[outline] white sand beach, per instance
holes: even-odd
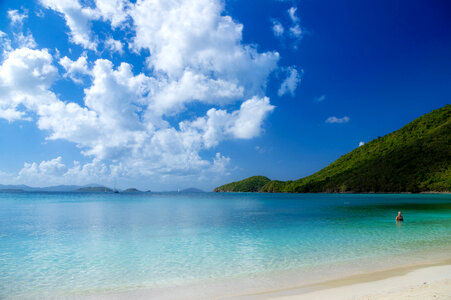
[[[305,289],[294,290],[263,294],[253,298],[287,300],[322,299],[351,300],[363,300],[382,299],[386,300],[397,299],[451,299],[451,265],[443,265],[423,268],[411,271],[406,274],[393,276],[381,280],[367,281],[372,277],[377,278],[383,274],[369,274],[361,278],[355,277],[325,283],[321,289],[305,293]],[[357,282],[352,284],[353,279]],[[366,281],[358,283],[361,280]]]
[[[102,293],[64,297],[64,299],[174,299],[208,299],[261,300],[265,299],[284,300],[313,300],[317,299],[358,300],[366,300],[381,299],[385,300],[398,299],[451,299],[451,262],[447,260],[440,263],[425,265],[413,265],[350,276],[338,279],[295,287],[276,290],[271,288],[274,278],[268,282],[268,289],[257,292],[249,288],[247,280],[228,282],[226,281],[218,285],[210,285],[180,286],[167,289],[141,289],[130,291],[107,293]]]

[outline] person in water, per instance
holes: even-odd
[[[403,221],[403,216],[401,215],[401,211],[399,211],[397,217],[396,216],[396,221]]]

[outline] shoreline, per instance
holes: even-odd
[[[398,299],[404,297],[411,299],[419,292],[424,293],[425,292],[432,295],[436,290],[445,290],[450,300],[451,296],[451,258],[441,262],[426,264],[406,266],[374,272],[353,275],[331,280],[285,289],[276,290],[238,296],[226,297],[219,299],[250,299],[257,300],[264,299],[287,300],[322,299],[379,299],[382,297],[389,299]],[[435,298],[433,299],[444,299],[446,298]]]
[[[451,257],[447,256],[446,258],[405,263],[392,268],[383,268],[379,267],[367,269],[358,268],[347,274],[334,269],[334,277],[320,277],[308,280],[304,283],[298,282],[297,284],[288,279],[295,274],[299,275],[299,271],[293,270],[279,276],[247,277],[206,282],[190,285],[178,285],[162,288],[141,288],[119,291],[101,291],[84,294],[60,295],[59,299],[169,299],[216,299],[221,300],[242,299],[261,300],[265,299],[288,300],[321,299],[378,299],[382,292],[390,299],[392,293],[399,292],[397,299],[403,299],[404,292],[408,294],[416,288],[423,293],[425,289],[433,293],[436,289],[444,290],[451,296]],[[437,299],[450,299],[448,298],[433,298]]]
[[[376,279],[381,274],[366,274],[370,277],[375,276],[374,280],[368,280],[366,277],[363,282],[356,276],[319,284],[316,289],[309,290],[306,288],[287,291],[280,291],[245,297],[236,297],[232,299],[264,299],[285,300],[328,299],[344,300],[351,299],[355,300],[360,299],[364,300],[379,299],[393,300],[396,299],[451,299],[451,264],[426,267],[412,270],[402,275],[398,275],[392,274],[388,277]]]

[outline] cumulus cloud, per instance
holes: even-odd
[[[9,20],[10,18],[11,25],[15,26],[16,25],[22,26],[23,22],[23,20],[27,18],[28,16],[28,11],[26,10],[23,11],[23,13],[21,13],[17,10],[8,10],[7,13]]]
[[[201,0],[147,1],[130,2],[125,0],[94,0],[87,6],[86,2],[75,0],[40,0],[43,7],[53,10],[63,17],[68,27],[69,40],[85,49],[79,57],[58,57],[56,63],[47,49],[35,49],[36,45],[23,43],[15,49],[9,45],[0,67],[0,117],[9,121],[24,120],[36,122],[37,127],[47,133],[47,140],[64,140],[74,143],[91,162],[85,163],[74,162],[72,166],[66,166],[61,157],[24,165],[17,178],[25,181],[35,176],[67,182],[76,182],[76,178],[108,180],[108,176],[121,176],[125,178],[178,176],[188,178],[226,174],[230,158],[219,153],[212,157],[203,157],[204,150],[212,149],[227,139],[252,139],[264,132],[264,121],[275,108],[265,96],[267,81],[271,73],[278,69],[279,55],[276,51],[261,52],[255,45],[243,44],[243,26],[225,14],[222,1]],[[76,102],[71,102],[52,91],[53,84],[61,78],[68,78],[81,86],[85,95]],[[99,45],[120,54],[131,50],[145,62],[145,67],[138,72],[130,62],[105,60],[97,50]],[[293,66],[285,69],[287,76],[279,90],[279,95],[294,94],[301,76]],[[113,34],[97,35],[91,29],[93,21],[109,23],[112,31],[123,31],[125,37],[118,40],[112,38]],[[204,108],[187,115],[182,113],[194,104],[199,104]],[[7,39],[7,35],[0,32],[0,38]],[[59,75],[56,64],[61,65]]]
[[[89,75],[90,71],[88,67],[87,57],[86,53],[82,54],[75,62],[66,56],[62,58],[59,60],[59,64],[64,68],[65,72],[63,76],[71,79],[75,82],[80,84],[83,83],[82,76],[85,75]]]
[[[115,28],[123,26],[124,22],[126,22],[129,17],[128,12],[131,6],[132,6],[130,2],[126,0],[94,0],[96,8],[95,13],[95,17],[100,18],[105,21],[109,21],[112,27]]]
[[[121,41],[116,40],[112,38],[110,38],[105,41],[105,48],[109,50],[114,53],[115,52],[120,53],[118,54],[123,54],[123,45]]]
[[[62,157],[60,156],[53,159],[42,161],[38,163],[34,162],[30,163],[24,163],[23,167],[16,176],[9,174],[0,177],[11,184],[27,184],[33,186],[44,186],[60,184],[77,184],[96,183],[111,184],[111,179],[112,169],[98,159],[82,164],[75,160],[71,166],[67,166],[63,161]]]
[[[26,110],[20,108],[25,107],[26,109],[37,110],[43,105],[51,103],[54,99],[54,94],[48,91],[54,80],[57,74],[57,70],[52,64],[52,58],[47,50],[35,50],[27,48],[21,48],[7,53],[6,58],[0,68],[0,116],[10,121],[21,119],[28,119]]]
[[[94,10],[88,7],[82,7],[78,0],[40,0],[42,5],[46,8],[51,9],[63,15],[67,25],[70,30],[70,38],[73,43],[78,44],[87,49],[96,50],[97,46],[97,43],[92,36],[91,31],[91,20],[96,19],[97,16]]]
[[[231,86],[236,96],[236,91],[242,89],[245,97],[250,97],[257,93],[261,93],[266,86],[266,79],[271,72],[275,70],[279,57],[278,52],[271,52],[259,53],[253,46],[241,44],[243,26],[233,21],[231,17],[222,15],[223,7],[221,1],[200,0],[194,1],[181,0],[172,2],[162,1],[138,1],[130,11],[136,35],[133,40],[133,47],[137,50],[146,49],[152,54],[147,60],[148,66],[158,72],[164,73],[169,83],[178,84],[187,77],[195,77],[201,79],[206,76],[216,86],[211,97],[216,98],[229,97]],[[190,91],[187,98],[180,101],[193,101]]]
[[[50,178],[63,175],[67,170],[66,166],[62,162],[62,157],[58,157],[48,161],[43,161],[39,164],[35,163],[36,162],[30,163],[25,163],[23,168],[19,171],[18,178],[20,180],[28,181],[29,179],[36,180],[37,178],[50,177]]]
[[[295,91],[297,87],[301,80],[301,76],[297,70],[293,67],[289,67],[288,70],[288,75],[282,83],[278,91],[278,96],[282,96],[289,93],[291,96],[295,96]]]
[[[339,124],[344,123],[348,123],[350,120],[351,119],[347,116],[341,117],[343,118],[338,118],[334,116],[327,118],[325,122],[328,123],[337,123]]]
[[[267,114],[271,112],[275,107],[269,103],[269,98],[266,97],[262,98],[254,97],[241,104],[240,109],[229,113],[224,110],[210,109],[204,117],[201,117],[192,122],[181,122],[180,127],[182,132],[193,137],[197,135],[201,137],[200,143],[206,148],[214,147],[222,140],[231,138],[248,139],[254,138],[260,134],[262,123]],[[198,133],[193,135],[193,132]]]
[[[78,0],[40,0],[41,4],[46,8],[53,10],[59,13],[63,16],[70,31],[69,34],[72,42],[81,46],[86,49],[92,50],[96,51],[98,44],[98,39],[93,33],[91,29],[92,23],[94,21],[101,20],[109,22],[113,29],[123,26],[125,21],[129,18],[128,12],[129,8],[132,4],[126,0],[94,0],[95,7],[85,6]],[[109,45],[107,42],[107,47],[113,47],[116,52],[119,46],[118,41],[110,41]]]

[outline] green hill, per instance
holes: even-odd
[[[344,155],[325,168],[307,177],[294,181],[269,181],[257,191],[264,192],[353,192],[357,193],[378,192],[420,192],[435,191],[440,192],[451,191],[451,118],[451,104],[433,111],[411,122],[400,129],[383,137],[378,138]],[[240,182],[231,183],[236,187],[240,187],[247,179]],[[222,191],[221,186],[217,191]]]
[[[218,187],[213,190],[216,192],[256,192],[260,191],[263,186],[269,182],[270,182],[270,179],[266,177],[262,176],[254,176],[240,181],[234,182]]]

